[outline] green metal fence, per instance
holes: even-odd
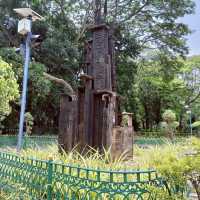
[[[115,200],[128,199],[126,200],[137,199],[135,200],[153,199],[148,189],[148,185],[155,185],[160,187],[164,187],[160,178],[158,178],[156,171],[152,170],[142,171],[109,171],[97,169],[91,169],[57,163],[50,160],[46,161],[42,160],[29,159],[6,153],[0,153],[0,187],[4,189],[10,187],[14,190],[13,185],[18,185],[18,187],[25,187],[25,191],[31,199],[37,200],[41,200],[45,199],[50,200],[91,200],[96,199],[109,200],[107,199]]]
[[[14,135],[9,135],[11,136],[5,135],[1,135],[0,138],[0,146],[1,148],[6,147],[11,147],[16,146],[17,142],[17,137]]]
[[[48,145],[57,144],[58,138],[57,136],[25,136],[23,142],[23,146],[24,148],[33,147],[44,147]],[[0,138],[0,148],[11,147],[15,148],[17,144],[17,136],[15,135],[1,135]]]
[[[167,143],[172,142],[171,140],[165,137],[136,137],[134,141],[134,144],[136,144],[140,146],[147,146],[151,145],[149,146],[156,145],[162,145]],[[173,143],[178,143],[185,142],[187,138],[188,137],[176,137],[173,141]]]
[[[153,138],[158,137],[164,137],[165,133],[164,135],[164,132],[158,131],[150,131],[140,130],[142,131],[138,131],[137,134],[138,135],[145,137],[155,137]],[[178,137],[187,137],[191,135],[191,133],[189,132],[175,132],[175,136]],[[198,134],[197,132],[193,132],[193,135],[198,135]]]
[[[35,136],[26,136],[24,137],[23,146],[25,148],[29,148],[42,147],[40,148],[50,145],[59,143],[58,142],[58,137],[56,136],[37,136],[33,135]],[[134,143],[140,146],[159,145],[165,144],[165,143],[169,141],[166,138],[162,137],[137,137],[134,139]],[[9,147],[16,147],[17,141],[17,136],[15,135],[1,135],[0,138],[0,148]],[[173,141],[176,142],[184,142],[186,138],[187,137],[178,137]]]
[[[29,148],[31,147],[35,148],[33,147],[43,147],[54,144],[58,144],[58,137],[56,136],[27,136],[25,137],[24,138],[24,148],[29,147]]]

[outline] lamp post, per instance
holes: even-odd
[[[192,127],[192,113],[191,108],[190,110],[188,105],[185,106],[185,107],[187,111],[185,112],[190,115],[189,116],[190,130],[190,134],[192,137],[193,132]],[[189,109],[189,110],[188,111],[188,109]]]
[[[17,145],[17,150],[18,152],[21,150],[23,138],[24,117],[25,114],[27,94],[28,74],[29,65],[30,61],[31,47],[32,32],[31,34],[32,21],[41,20],[42,18],[41,16],[31,9],[29,8],[18,8],[13,10],[22,18],[19,22],[18,25],[18,33],[23,35],[26,36],[26,40],[25,45],[22,45],[24,49],[23,48],[23,52],[25,52],[24,58],[24,62],[23,81],[23,87],[21,101],[21,107],[20,116],[19,129]]]

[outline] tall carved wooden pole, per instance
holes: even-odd
[[[118,103],[117,99],[119,98],[116,92],[116,73],[114,49],[113,31],[104,23],[102,17],[102,6],[101,0],[95,0],[95,8],[94,25],[90,26],[89,30],[92,34],[92,38],[87,41],[85,47],[85,63],[84,74],[81,75],[81,85],[77,90],[77,99],[75,100],[69,96],[64,95],[61,100],[61,106],[59,124],[59,140],[60,146],[66,151],[70,151],[76,144],[79,148],[79,151],[82,152],[89,146],[100,150],[111,147],[111,151],[115,157],[125,151],[131,154],[132,152],[132,140],[133,142],[132,134],[133,130],[131,125],[128,127],[120,127],[120,120],[118,120],[119,113],[118,112]]]

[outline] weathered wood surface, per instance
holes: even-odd
[[[92,80],[86,80],[85,83],[85,90],[84,107],[84,136],[86,140],[87,145],[92,146],[92,137],[91,137],[93,130],[93,117],[92,119],[93,113],[93,109],[92,86]]]
[[[85,46],[85,51],[84,74],[80,76],[82,85],[77,92],[78,101],[74,100],[70,101],[65,95],[61,101],[61,111],[59,123],[60,130],[59,135],[59,140],[61,145],[66,151],[70,151],[75,145],[79,145],[79,151],[84,152],[86,146],[88,145],[101,151],[105,148],[110,148],[114,158],[125,152],[130,156],[133,151],[132,147],[133,141],[133,130],[132,126],[126,127],[120,127],[122,116],[120,113],[120,103],[119,98],[116,93],[116,71],[114,49],[114,42],[109,28],[104,24],[97,24],[90,28],[93,36],[92,39],[87,42]],[[129,120],[129,124],[131,124],[130,119]]]
[[[77,126],[78,130],[78,141],[77,145],[78,144],[80,149],[82,149],[86,146],[87,142],[85,137],[84,134],[84,126],[85,128],[84,119],[84,108],[85,104],[84,106],[85,92],[85,88],[79,88],[78,93],[78,122]]]
[[[61,98],[60,103],[60,107],[59,126],[59,131],[58,140],[60,147],[61,148],[66,151],[67,151],[73,148],[73,147],[77,142],[77,138],[76,123],[77,125],[76,114],[77,102],[72,100],[69,96],[65,95],[62,95]]]
[[[111,73],[112,89],[115,93],[117,91],[117,87],[116,72],[115,54],[114,36],[112,35],[114,35],[112,26],[109,30],[109,50],[110,60],[111,66],[111,70],[110,74]]]
[[[92,47],[93,55],[93,63],[92,61],[93,68],[94,86],[94,88],[95,90],[100,89],[105,89],[106,87],[106,76],[107,78],[106,69],[107,65],[106,61],[106,57],[108,54],[108,32],[105,27],[106,26],[101,26],[101,28],[99,27],[95,27],[97,28],[93,29],[93,43]]]

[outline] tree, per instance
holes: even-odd
[[[184,121],[187,116],[185,115],[186,111],[185,105],[186,107],[186,105],[193,109],[192,110],[193,115],[192,117],[192,121],[194,121],[195,116],[199,116],[200,114],[198,111],[200,95],[200,85],[199,87],[200,80],[199,76],[200,70],[200,56],[194,56],[186,59],[182,61],[182,65],[178,73],[177,74],[177,78],[183,83],[182,85],[182,89],[178,91],[177,96],[178,96],[177,100],[178,104],[176,103],[175,107],[178,108],[179,118],[179,129],[183,131],[184,125]]]
[[[29,72],[28,94],[27,109],[27,110],[33,114],[35,121],[35,123],[39,126],[48,124],[47,122],[50,118],[51,120],[52,114],[54,117],[55,112],[52,112],[51,108],[52,107],[48,108],[47,101],[47,97],[49,94],[51,86],[50,82],[44,78],[43,74],[46,70],[46,68],[43,64],[36,62],[33,60],[30,65]],[[19,85],[19,90],[22,90],[23,65],[23,60],[21,55],[16,54],[16,53],[13,49],[9,48],[1,48],[0,51],[0,56],[2,56],[7,63],[11,63],[13,71],[18,80],[17,81]],[[19,118],[20,106],[18,105],[12,104],[12,112],[4,121],[4,125],[8,127],[13,127],[13,128],[17,127],[17,125],[19,121],[18,116]],[[50,114],[47,116],[44,111],[44,113],[39,112],[39,110],[44,110],[45,112],[47,108],[50,110],[46,111]],[[51,102],[48,103],[51,105]]]
[[[179,96],[175,95],[182,89],[183,85],[183,81],[178,79],[177,74],[182,66],[182,62],[180,59],[171,57],[160,52],[157,53],[148,58],[146,61],[140,61],[140,66],[137,72],[138,77],[137,77],[135,86],[138,98],[139,98],[138,103],[138,111],[141,119],[142,127],[145,129],[153,129],[157,128],[162,119],[162,114],[165,110],[170,108],[173,109],[177,108],[176,103],[177,105],[177,99]]]
[[[0,10],[0,40],[1,54],[4,60],[16,66],[15,72],[19,77],[19,83],[21,82],[23,62],[15,52],[10,53],[10,47],[18,47],[22,39],[17,33],[16,24],[16,17],[12,8],[29,6],[46,18],[45,21],[33,23],[33,32],[40,35],[33,45],[32,52],[32,61],[37,70],[33,67],[30,73],[29,96],[28,111],[32,113],[35,120],[35,126],[57,126],[58,113],[59,107],[59,95],[63,90],[43,79],[41,75],[45,72],[65,81],[70,84],[73,88],[77,88],[79,84],[78,75],[83,65],[83,48],[85,39],[89,37],[87,29],[90,24],[94,23],[95,7],[95,0],[68,0],[64,1],[52,0],[43,1],[39,0],[29,1],[25,0],[19,1],[15,1],[11,0],[7,1],[0,0],[1,5]],[[102,0],[97,2],[101,8],[102,19],[111,26],[112,33],[115,39],[116,48],[116,59],[118,75],[118,90],[121,95],[128,97],[123,101],[123,109],[135,113],[134,118],[135,124],[138,124],[138,119],[142,118],[141,112],[143,108],[140,106],[139,99],[136,91],[137,89],[136,79],[138,67],[137,58],[143,55],[144,50],[157,48],[162,49],[169,54],[179,54],[184,55],[187,51],[184,36],[191,32],[186,25],[177,22],[177,18],[193,13],[194,9],[194,4],[192,0],[183,0],[181,4],[173,0],[169,0],[165,1],[161,0],[138,0],[134,1],[126,0]],[[13,108],[12,119],[8,119],[6,123],[9,125],[8,121],[14,121],[19,112],[19,108]],[[39,115],[41,109],[43,110],[43,114]]]
[[[15,101],[18,99],[19,95],[18,86],[16,78],[11,66],[7,63],[2,60],[0,56],[0,123],[9,113],[10,115],[11,109],[10,102]]]
[[[165,55],[161,52],[153,52],[155,53],[146,56],[146,60],[142,60],[138,61],[138,70],[136,70],[137,76],[136,82],[128,86],[130,87],[134,87],[135,94],[134,103],[134,107],[137,108],[136,113],[139,116],[137,120],[140,122],[140,127],[145,129],[149,129],[156,128],[162,119],[162,112],[167,109],[171,109],[175,111],[177,115],[179,122],[179,131],[187,131],[187,127],[189,123],[187,120],[189,117],[186,113],[186,104],[192,109],[192,122],[199,119],[200,114],[199,110],[200,102],[200,89],[199,85],[200,81],[199,76],[200,70],[200,56],[189,57],[184,59],[180,57],[172,57],[166,54]]]
[[[13,11],[13,8],[20,7],[30,6],[39,13],[40,13],[47,19],[43,22],[37,22],[33,23],[33,34],[40,34],[40,38],[35,41],[32,46],[32,61],[30,67],[30,72],[28,88],[27,112],[31,112],[35,120],[34,126],[40,128],[35,131],[40,132],[45,132],[45,127],[56,127],[58,123],[59,105],[59,93],[62,93],[62,89],[58,92],[58,87],[53,85],[44,77],[43,73],[47,72],[60,78],[68,81],[73,85],[77,84],[76,82],[79,65],[79,55],[77,43],[75,45],[76,35],[76,28],[68,16],[70,12],[70,6],[67,6],[69,2],[63,6],[59,1],[19,1],[15,2],[11,0],[11,1],[5,3],[1,1],[0,14],[0,30],[1,28],[0,37],[0,55],[9,63],[13,63],[13,69],[18,77],[18,82],[21,87],[23,72],[23,60],[21,56],[16,54],[13,47],[18,47],[23,38],[16,33],[16,16]],[[18,106],[13,105],[13,112],[4,122],[6,126],[10,126],[15,127],[18,122],[18,118],[20,109]],[[43,110],[42,113],[39,111]]]

